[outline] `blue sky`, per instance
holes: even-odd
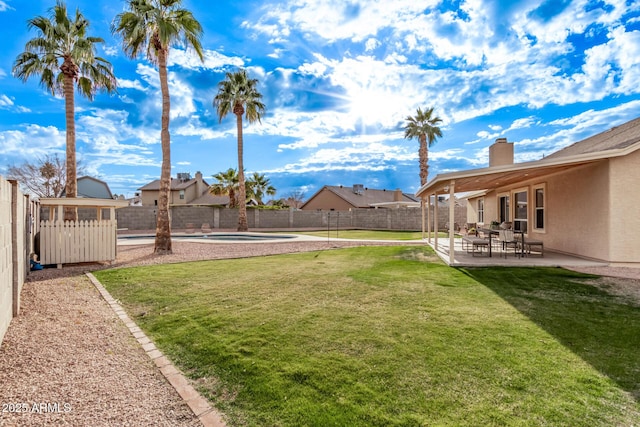
[[[403,139],[404,119],[418,108],[434,107],[442,122],[443,135],[429,150],[429,179],[440,173],[488,166],[488,148],[499,136],[515,143],[516,161],[537,160],[569,144],[640,116],[640,2],[633,0],[578,1],[560,0],[445,0],[363,0],[227,1],[183,0],[183,5],[192,11],[203,27],[204,64],[188,51],[174,48],[170,53],[172,173],[201,171],[210,184],[212,174],[237,166],[235,119],[227,116],[220,124],[211,103],[225,72],[244,66],[259,83],[268,110],[261,124],[245,125],[245,171],[264,173],[278,190],[278,198],[300,189],[309,197],[324,185],[351,185],[358,182],[370,188],[416,191],[419,186],[417,142]],[[124,0],[68,0],[69,11],[78,8],[91,22],[90,34],[106,39],[99,52],[113,64],[119,86],[117,95],[100,95],[92,102],[76,96],[77,153],[88,174],[107,181],[113,192],[131,197],[138,188],[160,176],[160,90],[157,70],[143,58],[128,60],[108,28],[116,14],[124,10]],[[0,22],[4,35],[0,66],[0,175],[5,175],[7,166],[65,150],[64,101],[42,90],[35,78],[25,84],[11,75],[12,63],[35,33],[27,31],[26,20],[38,15],[47,15],[55,0],[0,0]]]

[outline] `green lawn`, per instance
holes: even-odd
[[[557,269],[497,268],[456,270],[439,262],[428,247],[364,247],[328,251],[255,258],[165,265],[95,272],[99,279],[161,349],[229,419],[229,425],[278,426],[434,426],[631,426],[640,424],[640,307],[583,282],[592,277]]]

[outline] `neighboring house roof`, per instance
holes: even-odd
[[[172,177],[171,180],[171,185],[170,190],[180,190],[185,189],[192,185],[196,184],[197,180],[196,178],[192,178],[188,180],[182,180],[176,179]],[[154,191],[159,191],[160,187],[160,179],[157,179],[138,189],[140,190],[147,191],[147,190]],[[204,185],[210,185],[203,180]]]
[[[114,199],[107,183],[94,177],[86,176],[77,178],[77,197],[82,198]],[[65,197],[67,191],[63,191],[62,197]]]
[[[396,191],[392,190],[383,190],[371,189],[363,187],[359,187],[335,186],[324,186],[300,207],[302,208],[312,200],[319,194],[324,191],[329,191],[331,192],[356,208],[369,208],[377,204],[394,202],[397,203],[413,203],[420,201],[410,194],[402,193],[402,200],[398,201],[394,199]]]
[[[449,185],[453,184],[456,192],[464,192],[491,189],[511,185],[526,180],[543,177],[551,174],[586,164],[626,155],[640,149],[640,118],[639,118],[571,145],[540,160],[529,162],[440,174],[419,189],[416,195],[448,192]]]
[[[211,205],[226,206],[229,204],[230,200],[229,196],[227,195],[216,196],[206,191],[202,196],[192,201],[189,205]]]

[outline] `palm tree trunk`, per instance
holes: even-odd
[[[428,167],[426,135],[421,134],[419,138],[419,160],[420,176],[421,186],[425,185],[427,181],[428,171]]]
[[[170,138],[169,130],[170,110],[170,100],[168,84],[167,65],[167,52],[161,48],[158,52],[159,75],[162,97],[161,134],[162,160],[160,184],[158,205],[156,234],[154,252],[158,254],[168,254],[172,253],[171,231],[169,213],[169,199],[171,179]]]
[[[66,121],[66,180],[66,198],[75,198],[77,194],[76,155],[75,138],[74,95],[74,81],[72,76],[65,74],[64,77],[65,117]],[[64,210],[64,221],[77,221],[77,207],[66,207]]]
[[[237,230],[241,232],[248,231],[248,226],[246,206],[246,193],[243,162],[243,143],[242,120],[242,113],[238,114],[236,112],[238,139],[238,193],[238,205],[239,209],[238,226]]]

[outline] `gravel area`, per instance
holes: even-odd
[[[104,268],[201,260],[259,256],[367,245],[395,245],[399,243],[350,242],[338,241],[290,242],[262,244],[240,244],[196,243],[173,241],[173,254],[158,256],[152,254],[152,246],[119,246],[117,259],[112,265],[98,264],[66,266],[62,269],[47,269],[31,273],[23,289],[21,315],[13,320],[0,348],[0,426],[32,426],[55,425],[92,426],[196,426],[200,422],[162,375],[83,273]],[[593,284],[613,293],[627,296],[640,304],[640,269],[590,269],[584,272],[612,276]]]

